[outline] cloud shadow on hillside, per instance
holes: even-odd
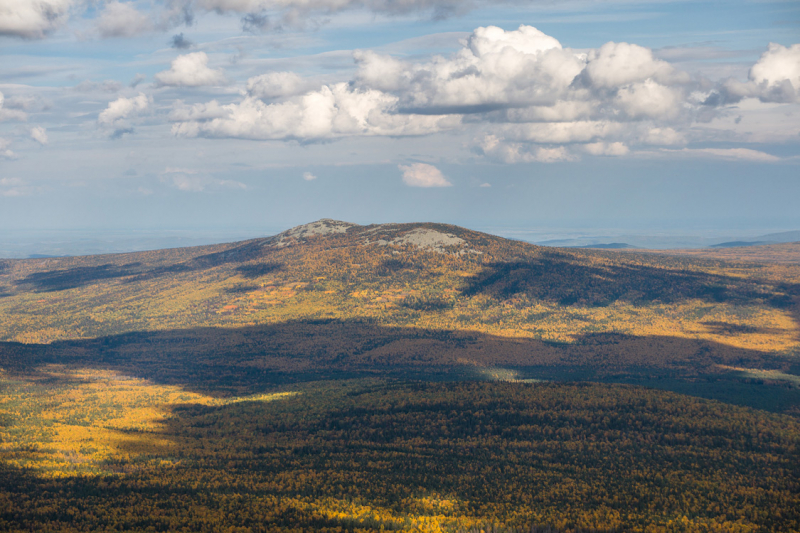
[[[534,300],[542,300],[567,306],[602,307],[621,302],[641,305],[655,303],[676,303],[687,300],[698,300],[714,304],[721,303],[761,305],[790,312],[800,331],[800,284],[784,283],[773,283],[763,280],[714,274],[686,269],[664,268],[629,263],[615,264],[586,264],[586,260],[561,251],[546,251],[538,258],[522,261],[489,263],[462,288],[462,294],[469,296],[482,294],[497,300],[506,300],[521,296]]]
[[[157,332],[138,332],[86,340],[64,341],[46,345],[29,345],[8,342],[0,344],[0,366],[11,373],[34,374],[50,363],[75,368],[94,368],[110,370],[214,396],[238,395],[266,391],[285,384],[346,378],[372,377],[433,380],[484,379],[489,369],[510,369],[517,378],[637,382],[658,385],[659,380],[699,381],[728,379],[726,370],[719,366],[792,370],[792,362],[769,354],[709,341],[660,336],[639,337],[615,334],[595,334],[578,337],[574,343],[552,343],[531,339],[508,338],[472,332],[385,327],[362,321],[291,321],[273,325],[236,328],[203,328]]]
[[[113,279],[122,279],[127,283],[135,283],[165,276],[198,271],[212,268],[226,264],[242,263],[260,257],[253,246],[242,246],[229,251],[200,256],[185,262],[164,266],[151,267],[138,262],[121,265],[107,264],[95,266],[82,266],[65,269],[31,273],[24,278],[14,281],[15,285],[23,289],[29,289],[39,292],[54,292],[87,286],[101,281]],[[253,279],[281,269],[284,265],[277,263],[265,263],[252,265],[241,265],[235,270],[244,277]]]

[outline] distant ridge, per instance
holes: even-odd
[[[757,240],[762,241],[773,243],[781,243],[800,242],[800,230],[794,230],[796,231],[791,231],[768,234],[757,237]]]
[[[623,249],[636,248],[628,243],[624,243],[612,242],[614,243],[593,244],[578,246],[576,247],[581,248],[608,249]]]
[[[711,244],[710,248],[726,248],[739,247],[758,246],[763,245],[774,244],[777,242],[763,241],[731,241],[712,245]]]

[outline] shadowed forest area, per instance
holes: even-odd
[[[703,340],[663,337],[638,337],[615,334],[595,334],[578,337],[568,343],[509,338],[463,331],[386,327],[366,321],[318,320],[239,328],[203,328],[158,332],[140,332],[85,340],[65,341],[42,345],[0,343],[0,368],[14,375],[35,375],[37,368],[52,364],[85,369],[111,370],[209,395],[218,396],[252,394],[285,384],[336,378],[379,377],[402,379],[586,380],[641,383],[660,388],[674,388],[676,381],[684,381],[683,391],[695,389],[697,395],[713,397],[728,385],[740,393],[737,398],[723,392],[723,398],[733,403],[798,414],[795,401],[800,400],[800,390],[789,377],[800,370],[798,360]],[[747,373],[747,369],[772,372],[757,378]]]

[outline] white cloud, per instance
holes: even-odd
[[[227,106],[223,108],[215,99],[205,104],[195,104],[191,106],[187,106],[181,100],[177,100],[173,105],[173,109],[168,117],[173,122],[202,121],[213,119],[225,118],[228,114]]]
[[[356,80],[360,85],[396,93],[400,98],[402,107],[412,109],[441,109],[450,112],[482,112],[488,109],[540,104],[551,105],[565,93],[574,79],[584,67],[584,56],[563,49],[557,40],[544,34],[535,28],[522,25],[518,30],[506,31],[496,27],[477,28],[466,41],[463,49],[449,59],[438,57],[427,63],[412,64],[372,52],[357,52],[354,56],[359,67]]]
[[[397,167],[401,170],[403,182],[407,185],[413,187],[431,188],[432,187],[448,187],[453,185],[442,175],[441,171],[432,165],[421,163],[414,163],[410,165],[400,165]]]
[[[650,78],[642,82],[632,84],[619,90],[617,97],[618,106],[631,118],[674,118],[679,112],[681,108],[681,96],[679,92],[672,88],[661,85]]]
[[[587,63],[583,76],[592,86],[606,89],[618,87],[652,78],[664,82],[675,79],[676,74],[672,66],[666,62],[654,58],[651,50],[634,44],[609,42],[597,50],[590,51],[587,58]],[[682,75],[677,79],[686,79]]]
[[[136,115],[148,109],[152,100],[142,92],[136,96],[131,98],[121,97],[116,100],[109,103],[106,109],[99,114],[98,119],[99,124],[107,126],[116,126],[120,121]]]
[[[750,79],[758,83],[765,83],[771,86],[779,85],[788,80],[796,90],[800,89],[800,44],[795,44],[790,47],[786,47],[775,43],[770,43],[768,49],[750,71]]]
[[[180,136],[228,137],[267,140],[271,139],[280,140],[294,139],[311,141],[355,135],[368,136],[400,136],[429,134],[459,125],[458,119],[432,115],[414,115],[394,113],[398,99],[392,95],[373,90],[354,89],[345,83],[323,87],[299,97],[276,103],[267,104],[256,98],[248,96],[239,103],[221,106],[212,101],[208,104],[195,106],[175,114],[178,123],[173,126],[173,133]]]
[[[588,153],[592,155],[611,156],[622,156],[628,154],[630,150],[624,143],[620,142],[605,143],[603,142],[596,142],[583,145],[583,149]]]
[[[572,50],[534,27],[524,25],[510,31],[491,26],[474,29],[454,54],[415,61],[366,50],[352,53],[358,70],[349,83],[336,83],[309,90],[311,81],[291,72],[271,72],[250,78],[240,100],[226,105],[215,100],[188,106],[179,101],[170,113],[174,134],[189,137],[218,137],[311,142],[349,137],[429,135],[458,129],[482,140],[474,144],[477,152],[500,163],[573,161],[581,154],[624,156],[642,145],[679,146],[705,141],[745,142],[756,134],[738,126],[740,119],[722,120],[731,113],[727,105],[738,100],[784,102],[795,101],[794,83],[800,84],[797,63],[800,45],[788,47],[773,45],[751,69],[749,81],[727,80],[723,85],[700,77],[693,78],[654,55],[650,49],[630,43],[610,42],[594,50]],[[782,139],[798,134],[790,118],[781,122]]]
[[[106,4],[103,10],[96,21],[96,28],[101,37],[107,38],[118,37],[131,37],[153,30],[153,24],[149,16],[139,11],[129,3],[124,3],[117,1],[113,1]]]
[[[48,136],[45,128],[40,126],[35,127],[31,128],[30,133],[31,138],[43,146],[48,144]]]
[[[60,27],[67,21],[71,9],[79,3],[74,0],[3,0],[0,4],[0,36],[4,35],[32,39],[39,39],[44,37],[52,31]]]
[[[156,74],[155,79],[159,85],[166,86],[186,86],[190,87],[222,85],[226,82],[223,71],[211,69],[207,66],[209,58],[204,52],[195,52],[189,54],[181,55],[172,61],[170,69]]]
[[[498,134],[502,134],[505,138],[518,141],[524,141],[538,143],[554,143],[563,144],[577,142],[585,142],[609,137],[623,133],[626,125],[613,121],[603,120],[601,121],[585,121],[563,122],[517,124],[498,128]]]
[[[731,78],[724,81],[719,90],[712,95],[711,99],[718,98],[724,103],[736,103],[745,98],[757,98],[763,102],[793,103],[800,100],[800,44],[795,44],[789,47],[785,47],[779,44],[770,43],[768,48],[750,70],[748,81],[744,82]]]
[[[669,146],[685,144],[686,142],[685,136],[681,133],[669,127],[654,127],[647,130],[643,137],[640,137],[641,141],[646,144],[665,146]]]
[[[256,98],[268,99],[298,95],[307,89],[307,82],[297,74],[292,72],[273,72],[257,76],[249,79],[247,83],[247,90],[250,95]]]
[[[507,164],[541,162],[539,163],[553,163],[578,159],[564,146],[540,146],[523,143],[506,141],[494,135],[488,135],[478,143],[478,151],[493,161]]]
[[[303,179],[307,181],[312,181],[317,179],[317,176],[313,174],[310,172],[304,172],[303,175]]]

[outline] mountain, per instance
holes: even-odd
[[[269,369],[271,381],[290,379],[299,367],[310,373],[434,375],[477,375],[489,368],[505,368],[520,379],[577,376],[637,380],[650,373],[673,376],[722,375],[734,368],[765,368],[789,370],[792,355],[800,346],[796,333],[799,321],[800,267],[767,268],[757,265],[730,269],[716,260],[629,251],[546,248],[439,223],[363,225],[324,219],[268,237],[227,244],[111,255],[4,261],[0,266],[0,341],[44,344],[36,357],[57,361],[75,351],[92,354],[104,343],[126,346],[122,351],[104,354],[105,361],[125,366],[121,352],[135,362],[150,347],[170,358],[177,369],[158,369],[176,383],[186,366],[202,360],[218,366],[218,347],[236,346],[237,359],[226,372],[235,375],[242,364],[257,364]],[[193,338],[184,366],[178,341]],[[262,359],[264,346],[276,357]],[[240,376],[243,387],[252,385],[250,378]]]
[[[775,244],[768,241],[729,241],[716,244],[709,246],[712,248],[731,248],[738,247],[757,246],[769,244]]]
[[[513,232],[516,237],[544,246],[561,247],[599,247],[605,243],[624,242],[633,248],[657,250],[680,250],[687,249],[736,247],[765,245],[795,242],[800,242],[800,231],[794,231],[775,233],[753,237],[746,237],[731,235],[727,237],[703,237],[684,235],[651,235],[633,234],[591,235],[545,240],[538,240],[534,238],[525,238],[529,233],[523,230]]]
[[[800,229],[795,231],[791,231],[775,233],[768,234],[757,237],[756,240],[761,241],[773,243],[783,243],[800,242]]]
[[[603,243],[587,245],[579,246],[579,248],[585,248],[608,249],[618,249],[635,248],[628,243],[611,242],[613,243]]]
[[[800,448],[800,265],[612,249],[547,248],[440,223],[361,225],[326,219],[292,228],[277,235],[224,244],[121,254],[0,260],[0,530],[313,531],[647,531],[796,531],[800,526],[800,500],[796,488],[796,450]],[[768,246],[701,251],[718,254],[739,254]]]
[[[749,246],[759,246],[800,242],[800,231],[790,231],[786,232],[774,233],[761,236],[753,240],[741,240],[724,242],[712,245],[710,247],[715,248],[746,247]]]

